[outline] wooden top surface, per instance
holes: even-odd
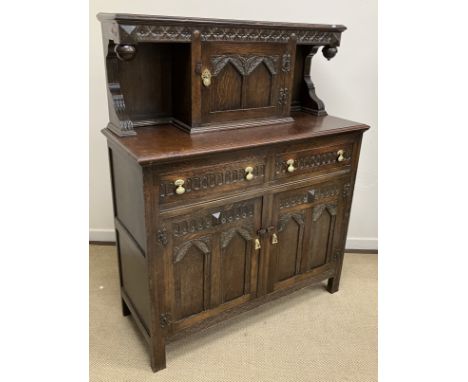
[[[330,116],[317,117],[306,113],[296,112],[291,114],[294,119],[294,122],[244,128],[206,133],[192,134],[182,131],[173,125],[169,124],[136,128],[137,135],[119,138],[108,129],[102,129],[104,135],[126,151],[138,162],[142,165],[170,160],[186,158],[199,155],[237,150],[278,143],[295,142],[323,136],[339,134],[368,129],[367,125]]]
[[[275,28],[279,27],[287,29],[298,29],[342,32],[347,29],[344,25],[324,24],[293,23],[262,21],[237,20],[223,19],[197,18],[193,17],[149,15],[133,14],[109,13],[98,13],[97,18],[102,22],[110,21],[125,22],[142,22],[151,24],[152,23],[156,24],[160,23],[183,24],[189,23],[194,25],[201,24],[210,24],[218,26],[242,26],[240,27],[255,26],[265,28]]]

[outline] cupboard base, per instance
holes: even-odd
[[[214,326],[219,323],[232,318],[249,311],[261,305],[272,302],[280,298],[287,296],[304,288],[316,285],[328,279],[328,283],[327,290],[331,293],[337,292],[339,283],[339,276],[337,278],[335,269],[330,269],[327,271],[313,275],[287,288],[277,290],[273,292],[254,299],[206,319],[197,324],[167,336],[163,329],[153,338],[149,337],[147,332],[137,315],[132,314],[132,318],[135,319],[137,326],[148,343],[150,352],[150,362],[153,373],[166,368],[166,364],[165,343],[172,343],[191,335]],[[129,299],[123,292],[122,299],[122,304],[131,312],[124,300]]]

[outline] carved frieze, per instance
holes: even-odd
[[[298,43],[306,44],[329,45],[335,46],[340,44],[341,32],[326,31],[301,30],[277,28],[273,29],[258,27],[251,27],[233,26],[227,27],[207,26],[191,25],[187,22],[186,25],[161,25],[133,24],[127,23],[118,25],[118,33],[122,39],[126,41],[145,42],[171,41],[178,42],[187,42],[191,41],[193,31],[198,30],[201,35],[201,41],[227,41],[250,42],[277,42],[284,43],[288,42],[292,35],[296,35]],[[118,38],[115,28],[110,32],[115,35],[110,37]]]
[[[295,195],[289,196],[280,200],[280,209],[288,208],[307,203],[310,203],[324,199],[338,196],[340,192],[340,186],[336,185],[329,185],[323,186],[299,193]]]
[[[245,176],[246,176],[245,169],[239,165],[239,168],[223,169],[219,169],[218,171],[208,172],[203,174],[190,176],[184,179],[184,184],[185,192],[187,193],[210,189],[217,187],[246,181]],[[160,197],[163,201],[167,197],[175,194],[176,187],[173,181],[167,180],[163,180],[160,184]],[[264,177],[265,171],[265,166],[262,164],[257,164],[252,172],[255,177]]]
[[[259,56],[255,55],[251,56],[231,55],[216,55],[211,57],[211,61],[213,68],[212,75],[217,76],[225,66],[230,63],[238,70],[240,74],[245,76],[249,75],[263,62],[273,76],[277,74],[277,64],[279,59],[279,55],[267,56]]]
[[[191,233],[198,232],[212,228],[214,226],[228,224],[233,222],[251,218],[254,216],[254,203],[237,203],[230,208],[213,213],[202,216],[195,217],[173,223],[173,235],[176,237],[181,237]]]

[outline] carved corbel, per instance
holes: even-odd
[[[119,60],[124,61],[129,61],[136,55],[136,47],[132,45],[117,45],[112,41],[108,41],[106,45],[106,59],[107,89],[108,97],[110,122],[108,126],[109,129],[119,136],[128,136],[137,135],[133,128],[133,123],[130,119],[126,109],[124,97],[122,93],[118,75],[119,67]]]
[[[304,70],[304,85],[302,88],[302,110],[318,116],[322,116],[327,115],[323,101],[317,96],[315,86],[312,80],[311,71],[312,60],[320,47],[317,45],[312,45],[309,52],[305,57]],[[329,60],[335,56],[337,52],[337,48],[333,46],[323,46],[322,53],[327,60]]]

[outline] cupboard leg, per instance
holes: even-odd
[[[341,273],[343,264],[343,256],[344,256],[343,252],[339,253],[338,254],[338,262],[336,272],[334,277],[329,279],[328,280],[327,290],[332,294],[338,291],[341,277]]]
[[[121,300],[122,308],[122,312],[123,316],[127,316],[131,314],[131,313],[128,307],[123,298]]]
[[[166,358],[165,343],[164,338],[157,338],[155,339],[151,339],[150,347],[151,347],[151,366],[153,373],[166,368]]]
[[[340,277],[336,277],[328,279],[328,283],[327,288],[328,292],[333,294],[339,290]]]

